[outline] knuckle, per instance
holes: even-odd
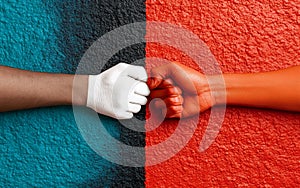
[[[168,94],[170,95],[174,94],[174,92],[173,87],[169,87],[166,89]]]
[[[146,96],[149,96],[151,92],[149,88],[147,87],[146,93],[145,91]]]
[[[181,118],[181,113],[177,113],[175,114],[168,114],[168,118]]]
[[[182,110],[182,106],[171,106],[169,107],[170,111],[176,112],[180,112]]]
[[[141,109],[141,105],[138,105],[135,110],[135,113],[138,113]]]
[[[143,82],[139,82],[135,87],[135,91],[136,90],[146,95],[147,97],[150,93],[150,90],[147,84]]]
[[[118,66],[121,68],[125,68],[129,66],[130,65],[122,62],[117,65]]]
[[[141,71],[138,73],[146,74],[145,68],[141,66],[134,66],[137,71]]]
[[[147,98],[145,97],[143,97],[141,102],[143,106],[144,105],[147,103]]]
[[[180,95],[180,94],[179,90],[175,87],[171,87],[167,88],[167,91],[169,95]]]
[[[127,117],[129,119],[131,119],[133,117],[133,113],[129,113]]]
[[[175,87],[176,90],[179,95],[182,94],[182,90],[178,87]]]
[[[172,112],[176,111],[176,107],[174,106],[169,106],[168,109],[169,112]]]
[[[184,99],[181,95],[177,96],[179,97],[179,101],[182,105],[184,101]]]
[[[165,99],[165,101],[166,103],[171,105],[174,106],[182,105],[182,98],[180,95],[178,96]]]

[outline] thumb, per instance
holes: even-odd
[[[158,87],[161,83],[169,77],[169,68],[170,64],[166,64],[161,66],[155,67],[151,70],[151,78],[150,76],[147,82],[148,86],[150,89],[154,89]]]
[[[147,84],[150,90],[152,90],[156,88],[162,83],[163,79],[156,77],[150,77],[149,79],[148,77]]]

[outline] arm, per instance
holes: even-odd
[[[74,75],[60,74],[41,73],[21,70],[8,67],[0,66],[0,112],[32,108],[49,106],[66,105],[72,105],[72,95],[73,83]],[[74,89],[78,94],[76,99],[75,97],[73,103],[76,105],[86,105],[87,94],[88,76],[83,75],[78,77],[78,83]]]
[[[167,88],[160,88],[164,80],[169,79],[173,81],[174,87],[178,86],[182,90],[183,104],[177,104],[171,102],[163,104],[163,101],[157,102],[156,107],[164,107],[164,110],[171,113],[167,113],[166,117],[187,117],[195,115],[200,111],[204,111],[215,105],[223,104],[244,106],[276,109],[294,111],[300,112],[300,66],[298,66],[276,71],[263,73],[241,74],[229,74],[210,76],[206,76],[190,68],[178,63],[171,63],[152,69],[152,78],[148,80],[151,91],[151,98],[160,98],[166,101],[180,94],[166,92]],[[220,82],[223,75],[225,86]],[[182,110],[180,114],[178,110],[176,112],[174,108]],[[176,98],[180,101],[180,96]],[[182,106],[182,108],[178,107],[178,105]]]
[[[269,108],[283,110],[296,111],[300,112],[300,66],[295,66],[289,68],[276,71],[262,73],[242,74],[223,74],[224,78],[226,87],[226,94],[227,104],[232,105],[248,106],[250,107]],[[218,98],[222,97],[217,93],[220,89],[217,83],[210,88],[216,92],[216,104],[223,102]],[[213,76],[207,78],[209,79],[213,79]]]
[[[49,106],[66,105],[76,105],[87,106],[99,113],[118,119],[129,119],[133,117],[133,113],[139,112],[142,105],[146,104],[147,100],[146,96],[148,96],[150,92],[146,83],[147,77],[144,67],[131,65],[123,63],[120,63],[98,75],[70,75],[64,74],[42,73],[27,71],[1,66],[0,67],[0,112]]]

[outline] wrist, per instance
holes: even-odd
[[[263,86],[262,88],[261,85],[263,82],[259,79],[257,79],[256,75],[252,74],[224,74],[222,75],[215,75],[210,77],[211,83],[212,92],[216,100],[216,104],[219,105],[225,104],[232,105],[249,105],[248,102],[250,100],[254,93],[258,93],[263,90]]]
[[[209,91],[212,98],[212,106],[217,105],[221,105],[226,104],[227,98],[227,94],[226,90],[225,79],[223,75],[209,75],[211,76],[207,76],[207,86],[206,86]]]
[[[226,92],[227,104],[232,105],[253,106],[255,102],[257,107],[264,104],[264,100],[265,101],[270,97],[265,95],[267,93],[272,93],[272,92],[266,84],[266,77],[259,73],[255,73],[257,74],[226,74],[224,75],[224,79],[226,83]],[[268,80],[268,84],[272,83],[274,81],[272,80]]]
[[[84,106],[86,106],[87,102],[88,85],[88,81],[89,77],[88,75],[76,75],[74,76],[73,85],[73,102],[72,100],[73,105]]]

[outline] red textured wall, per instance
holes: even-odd
[[[209,149],[202,153],[198,152],[199,144],[206,127],[210,111],[204,113],[193,137],[184,149],[171,159],[158,165],[146,167],[146,187],[174,187],[249,186],[278,186],[295,187],[300,184],[300,114],[296,113],[269,110],[233,107],[228,107],[226,112],[225,119],[219,134]],[[146,7],[147,21],[161,21],[179,25],[195,33],[207,44],[219,63],[224,73],[243,72],[255,72],[275,70],[295,65],[300,65],[300,0],[265,0],[249,1],[235,0],[227,1],[205,0],[146,0]],[[147,57],[160,57],[180,62],[196,69],[190,58],[170,47],[147,43],[146,49]],[[168,138],[176,128],[177,120],[167,120],[158,128],[146,134],[146,146],[156,144]],[[148,69],[153,66],[150,61],[146,61]],[[192,120],[185,120],[187,125],[195,122]],[[146,150],[146,161],[148,156]]]

